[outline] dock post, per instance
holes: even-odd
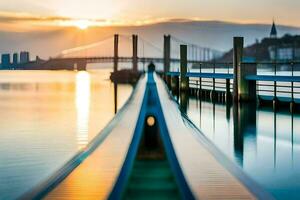
[[[187,112],[188,104],[189,100],[189,96],[188,91],[183,91],[182,93],[181,91],[179,96],[180,102],[180,108],[182,112],[186,114]]]
[[[166,73],[170,71],[170,58],[171,44],[170,40],[171,36],[169,35],[164,35],[164,73]]]
[[[184,91],[188,91],[189,89],[189,78],[186,76],[187,72],[187,45],[180,45],[180,90]]]
[[[238,91],[239,87],[238,82],[238,69],[241,64],[243,55],[243,48],[244,38],[242,37],[234,37],[233,40],[233,77],[234,75],[233,82],[233,100],[236,102],[238,102]]]
[[[215,81],[216,83],[215,78],[213,78],[212,83],[211,99],[213,101],[217,100],[216,99],[216,96],[215,98],[217,91],[216,93],[216,88],[215,84],[216,86]],[[214,61],[213,66],[213,74],[215,74],[215,68],[216,66]]]
[[[176,95],[179,94],[179,76],[170,76],[171,82],[170,86],[171,84],[171,89],[174,95],[175,93]]]
[[[203,93],[202,88],[202,79],[200,76],[199,81],[199,97],[202,98],[202,91]],[[199,68],[200,75],[202,72],[202,63],[200,63]]]
[[[136,35],[132,35],[133,49],[133,57],[132,62],[133,60],[133,71],[136,72],[138,71],[138,36]]]
[[[167,76],[167,73],[170,72],[170,58],[171,46],[171,42],[170,40],[171,36],[169,35],[164,35],[164,77],[166,82],[169,83],[170,83],[170,76]]]
[[[290,103],[290,112],[293,113],[294,111],[295,104],[294,99],[294,82],[291,82],[291,93],[292,101]]]
[[[230,79],[226,79],[226,98],[225,96],[226,100],[227,105],[230,101],[231,96],[230,85]]]
[[[290,104],[290,112],[293,113],[294,113],[295,108],[295,104],[294,101],[291,101]]]
[[[119,36],[120,35],[116,34],[114,36],[114,72],[117,72],[118,70],[118,48]]]
[[[246,80],[246,76],[249,75],[256,75],[257,73],[257,64],[255,63],[240,63],[242,64],[238,65],[238,71],[237,69],[238,75],[238,99],[240,101],[252,101],[256,100],[256,81],[252,81]]]
[[[165,81],[169,89],[171,88],[171,76],[166,74],[164,75],[165,77]]]

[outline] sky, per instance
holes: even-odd
[[[0,0],[0,27],[8,29],[20,29],[24,30],[36,28],[63,26],[76,26],[82,28],[94,25],[135,25],[159,22],[174,19],[215,20],[243,23],[269,23],[274,19],[279,24],[285,25],[300,26],[300,0],[252,0],[248,1],[240,0],[147,0]]]

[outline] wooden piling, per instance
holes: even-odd
[[[188,91],[189,89],[189,78],[186,76],[187,72],[187,45],[180,45],[180,90],[184,91]]]
[[[216,89],[215,78],[213,78],[212,81],[212,86],[211,99],[214,100],[215,100]],[[216,66],[214,61],[213,68],[213,72],[215,75],[216,71],[215,73],[215,68]]]
[[[239,100],[238,95],[238,87],[239,89],[238,81],[238,69],[241,64],[243,55],[243,48],[244,38],[242,37],[234,37],[233,42],[233,73],[234,77],[233,84],[233,98],[236,103]]]
[[[229,103],[231,98],[230,83],[230,79],[226,79],[226,103]]]
[[[170,86],[171,84],[171,89],[173,93],[178,94],[179,92],[179,76],[171,76],[171,82]]]
[[[256,99],[256,81],[252,81],[246,80],[246,76],[249,75],[256,75],[257,73],[257,64],[255,63],[240,63],[242,64],[238,65],[237,75],[238,79],[238,100],[241,101],[255,101]]]
[[[189,98],[189,94],[188,91],[182,91],[179,96],[180,98],[180,107],[182,112],[186,114],[187,112]]]
[[[114,36],[114,72],[117,72],[118,70],[118,48],[119,36],[120,35],[116,34]]]
[[[169,35],[164,35],[164,72],[166,73],[170,71],[170,61],[171,45],[171,40],[170,42],[171,36]]]
[[[295,102],[293,101],[291,102],[290,103],[290,112],[293,113],[294,113],[295,109]]]
[[[199,85],[200,97],[202,97],[202,79],[200,76],[199,81]],[[202,63],[200,63],[199,67],[200,75],[202,72]]]
[[[165,80],[169,89],[171,89],[171,76],[170,75],[166,75],[165,73],[166,80]]]
[[[136,72],[138,71],[138,36],[136,35],[132,35],[133,49],[133,71]]]

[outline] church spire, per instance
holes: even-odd
[[[277,31],[274,19],[273,22],[270,34],[270,38],[277,38]]]

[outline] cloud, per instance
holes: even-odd
[[[57,27],[68,27],[76,25],[76,22],[80,20],[85,20],[89,22],[90,26],[128,26],[134,25],[138,26],[148,24],[153,24],[162,22],[166,22],[173,19],[163,18],[154,18],[148,17],[140,20],[134,21],[119,20],[119,21],[115,20],[97,19],[89,19],[75,18],[60,16],[45,16],[35,15],[27,13],[23,13],[7,12],[0,11],[0,24],[4,25],[4,29],[7,27],[11,27],[15,25],[16,28],[20,28],[22,29],[29,26],[34,26],[35,28],[40,27],[50,27],[48,26]],[[184,19],[174,19],[174,21],[184,21]]]
[[[50,16],[35,15],[27,13],[13,12],[8,12],[0,11],[0,30],[9,31],[15,31],[19,32],[44,29],[66,27],[74,27],[78,21],[82,21],[83,20],[88,21],[89,26],[105,26],[110,25],[110,21],[103,19],[89,19],[75,18],[60,16]]]
[[[96,24],[99,23],[105,23],[108,21],[104,19],[91,19],[73,18],[61,16],[45,16],[35,15],[27,13],[22,13],[6,12],[0,11],[0,23],[26,23],[33,23],[36,25],[51,25],[68,24],[78,20],[87,20],[91,22]]]
[[[63,21],[72,20],[71,18],[58,16],[45,16],[33,15],[26,13],[22,13],[6,12],[0,11],[0,22],[12,23],[17,22],[48,22],[59,21]]]

